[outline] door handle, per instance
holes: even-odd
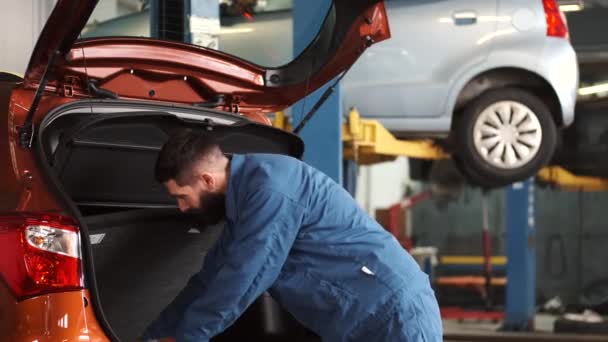
[[[477,13],[474,11],[457,11],[452,14],[454,24],[457,25],[469,25],[476,24],[477,22]]]

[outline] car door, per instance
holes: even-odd
[[[391,40],[379,44],[367,50],[353,67],[346,79],[344,87],[344,103],[347,107],[356,106],[364,116],[381,118],[416,117],[428,118],[451,114],[443,112],[450,83],[462,70],[483,62],[488,53],[492,36],[495,32],[497,20],[497,0],[387,0],[385,4],[391,25]]]

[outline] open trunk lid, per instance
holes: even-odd
[[[288,64],[275,68],[265,68],[225,53],[188,44],[141,38],[99,38],[77,41],[79,35],[96,5],[98,0],[58,0],[38,40],[25,75],[25,87],[35,88],[39,86],[43,77],[47,78],[46,90],[64,96],[88,96],[88,89],[103,89],[93,96],[147,99],[203,105],[231,111],[238,109],[242,112],[271,112],[284,109],[317,89],[350,67],[369,45],[391,37],[383,1],[379,0],[334,0],[317,35],[303,52]]]

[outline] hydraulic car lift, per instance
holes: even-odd
[[[396,138],[376,120],[362,119],[356,109],[351,109],[348,116],[347,122],[343,124],[342,135],[344,158],[355,161],[360,165],[369,165],[381,162],[394,160],[397,156],[405,156],[413,158],[433,160],[448,158],[450,156],[441,147],[434,144],[429,140],[400,140]],[[541,169],[536,176],[541,181],[569,191],[608,191],[608,179],[576,175],[558,166],[552,166]]]
[[[449,154],[430,140],[401,140],[396,138],[379,122],[375,120],[363,119],[356,109],[350,109],[346,122],[342,125],[343,159],[356,161],[358,165],[370,165],[395,159],[400,156],[422,159],[435,160],[449,158]],[[550,166],[540,170],[537,175],[538,180],[568,191],[608,191],[608,179],[576,175],[558,166]],[[273,123],[275,127],[291,131],[291,124],[283,112],[275,113]]]
[[[376,120],[372,120],[362,119],[356,109],[352,109],[349,113],[347,122],[343,124],[342,135],[344,159],[353,160],[360,165],[368,165],[386,161],[390,161],[399,156],[405,156],[413,158],[437,160],[450,157],[439,147],[434,145],[432,141],[428,140],[409,141],[396,139],[389,131]]]

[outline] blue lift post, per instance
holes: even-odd
[[[507,275],[506,302],[506,315],[503,330],[514,331],[529,331],[534,329],[535,303],[536,251],[536,237],[534,211],[534,184],[532,179],[524,182],[512,184],[506,192]]]
[[[304,158],[307,163],[324,172],[338,183],[342,184],[342,109],[340,84],[335,91],[303,129],[300,135],[306,144]],[[294,56],[299,55],[308,45],[319,30],[331,3],[327,0],[320,1],[300,0],[293,0],[293,34]],[[294,128],[298,124],[326,89],[326,85],[292,107],[292,119]]]

